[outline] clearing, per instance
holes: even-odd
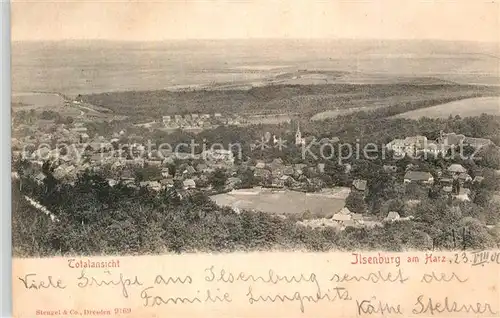
[[[255,187],[257,188],[234,190],[228,193],[220,194],[210,197],[217,205],[221,206],[232,207],[235,211],[244,210],[254,210],[274,214],[299,214],[309,210],[313,216],[318,218],[325,217],[331,217],[345,206],[345,199],[350,192],[349,188],[339,188],[325,189],[321,192],[315,193],[305,193],[288,190],[279,190]]]
[[[422,117],[439,118],[447,118],[451,115],[453,116],[458,115],[462,117],[467,117],[478,116],[484,113],[494,115],[500,115],[500,97],[481,97],[479,98],[470,98],[421,109],[416,110],[404,113],[394,116],[396,118],[418,119]]]

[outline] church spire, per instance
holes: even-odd
[[[295,144],[297,145],[301,145],[305,143],[305,141],[302,137],[300,129],[300,125],[298,122],[297,126],[297,130],[295,136]]]

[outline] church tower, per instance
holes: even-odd
[[[300,129],[300,125],[298,123],[297,128],[297,130],[295,136],[295,144],[298,145],[302,145],[306,142],[305,141],[302,137]]]

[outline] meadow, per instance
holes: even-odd
[[[481,97],[477,98],[464,99],[430,107],[407,112],[394,116],[395,118],[418,119],[422,117],[437,118],[447,118],[451,115],[452,116],[458,115],[462,117],[468,117],[479,116],[483,113],[493,115],[500,115],[500,97]]]
[[[14,93],[12,96],[12,103],[19,105],[25,110],[50,107],[60,107],[64,106],[64,98],[58,94],[52,93]]]
[[[44,112],[42,111],[54,111],[58,113],[62,116],[69,116],[76,117],[82,115],[82,111],[74,107],[69,106],[68,102],[60,94],[54,93],[30,92],[26,92],[22,93],[14,93],[11,98],[12,100],[12,112],[23,111],[27,112],[30,111]]]
[[[330,189],[322,193],[305,193],[288,190],[276,190],[261,188],[248,189],[234,190],[229,193],[218,194],[210,197],[216,204],[222,207],[231,207],[236,210],[254,210],[272,214],[291,215],[299,215],[309,211],[313,217],[318,218],[331,217],[345,206],[345,199],[349,193],[349,188],[340,188]]]

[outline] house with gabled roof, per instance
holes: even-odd
[[[148,159],[150,160],[146,160],[145,163],[149,166],[161,167],[162,166],[162,162],[161,160],[153,159]]]
[[[451,164],[447,169],[447,171],[453,174],[456,174],[465,173],[468,171],[462,165],[458,164]]]
[[[283,170],[283,174],[287,176],[292,176],[294,174],[294,170],[293,166],[289,165],[285,166]]]
[[[474,183],[481,183],[484,179],[484,177],[482,176],[475,176],[475,178],[473,180]]]
[[[463,143],[477,149],[483,147],[493,144],[493,142],[489,139],[484,138],[480,138],[468,137],[466,136],[463,141]]]
[[[144,182],[140,182],[140,187],[145,187],[152,190],[157,191],[159,191],[163,189],[162,184],[158,181],[142,181]]]
[[[464,188],[460,188],[458,193],[453,195],[453,197],[461,201],[471,201],[470,197],[470,193],[471,193],[470,189]]]
[[[401,218],[400,217],[399,213],[393,211],[389,212],[384,221],[395,222],[393,221],[397,221]]]
[[[340,223],[351,220],[351,216],[350,214],[346,214],[342,213],[338,212],[340,213],[336,213],[332,216],[332,220],[336,221]]]
[[[450,133],[443,133],[441,130],[438,141],[443,144],[451,146],[456,146],[467,145],[477,149],[494,143],[489,139],[483,138],[469,137],[462,134]]]
[[[196,169],[190,165],[187,165],[183,171],[183,174],[188,175],[192,175],[196,173]]]
[[[196,184],[194,180],[192,179],[187,179],[183,181],[183,187],[186,191],[188,189],[192,189],[196,188]]]
[[[170,188],[174,186],[174,182],[172,178],[164,178],[166,179],[162,179],[159,181],[162,186],[162,187],[166,188]]]
[[[258,169],[265,169],[266,165],[265,162],[260,161],[256,163],[255,168]]]
[[[44,173],[40,172],[34,176],[35,181],[40,185],[43,184],[44,180],[46,179],[46,175]]]
[[[434,177],[429,172],[417,171],[413,171],[409,170],[411,171],[407,171],[404,177],[404,183],[411,183],[416,182],[414,183],[433,184],[434,182]]]
[[[352,190],[358,191],[363,193],[366,191],[367,187],[367,181],[362,179],[354,179],[352,185]]]
[[[414,155],[420,150],[425,148],[427,143],[427,137],[423,136],[413,136],[411,137],[407,137],[404,139],[395,139],[390,142],[386,144],[386,148],[394,152],[397,156]]]
[[[461,173],[458,175],[458,179],[462,181],[463,182],[467,182],[472,181],[472,177],[467,173],[463,172],[465,173]]]

